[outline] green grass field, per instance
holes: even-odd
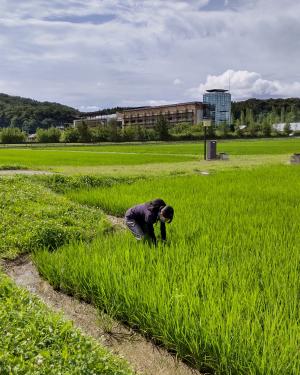
[[[146,145],[136,144],[89,146],[40,148],[34,147],[30,149],[26,148],[16,148],[0,149],[0,165],[20,165],[29,168],[48,169],[50,168],[59,170],[63,167],[68,167],[72,168],[83,167],[120,166],[127,166],[171,163],[190,162],[195,162],[203,158],[203,142],[193,143],[150,144]],[[220,141],[218,145],[218,152],[226,152],[233,156],[238,155],[285,155],[300,151],[300,139],[280,139],[282,140],[252,141]]]
[[[82,151],[84,150],[98,152],[129,152],[151,154],[175,154],[199,156],[203,156],[203,141],[199,140],[199,142],[188,142],[166,143],[133,144],[104,145],[98,146],[91,146],[69,147],[68,150]],[[299,152],[300,146],[300,138],[284,139],[244,140],[218,140],[218,152],[227,152],[232,155],[252,155],[275,154],[284,154],[288,153]]]
[[[138,327],[193,364],[198,368],[219,374],[298,374],[300,370],[299,350],[299,283],[298,270],[300,259],[300,239],[298,225],[300,218],[300,192],[299,187],[300,171],[297,166],[278,166],[236,171],[229,171],[206,176],[167,177],[109,187],[74,191],[67,194],[69,198],[83,204],[100,207],[111,214],[123,215],[126,209],[132,205],[161,196],[175,208],[175,219],[168,229],[169,241],[165,247],[152,248],[138,244],[128,233],[99,238],[91,245],[70,245],[54,253],[40,252],[36,253],[36,261],[40,270],[55,286],[80,295],[118,318]]]
[[[23,251],[34,250],[34,258],[40,272],[57,288],[80,297],[153,338],[203,372],[214,374],[245,375],[298,375],[300,371],[299,289],[300,240],[299,229],[300,210],[299,165],[288,165],[290,154],[300,151],[300,139],[219,142],[218,150],[230,153],[230,161],[199,162],[203,151],[202,144],[193,143],[60,147],[29,149],[0,149],[0,165],[22,165],[29,168],[50,169],[70,175],[1,178],[2,202],[0,212],[2,216],[2,255],[12,256]],[[101,210],[121,217],[129,206],[159,197],[175,207],[175,219],[167,229],[168,242],[155,248],[138,242],[126,231],[109,231]],[[56,233],[60,234],[62,241],[55,242]],[[84,172],[95,176],[75,176]],[[202,170],[210,171],[208,175],[201,175]]]

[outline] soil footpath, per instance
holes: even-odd
[[[148,341],[139,334],[115,321],[105,314],[100,312],[90,305],[53,289],[50,284],[41,278],[36,269],[29,256],[22,256],[13,261],[6,261],[3,265],[5,271],[19,286],[27,288],[31,292],[35,294],[52,309],[58,311],[62,312],[65,317],[72,320],[75,326],[79,328],[83,333],[91,336],[120,356],[124,357],[138,374],[153,375],[200,375],[199,372],[190,368],[183,363],[177,360],[165,350],[158,347]]]
[[[0,170],[0,176],[15,175],[21,174],[24,175],[49,175],[53,174],[53,172],[45,171],[31,170],[27,170],[18,169],[14,170]]]

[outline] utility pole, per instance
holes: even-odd
[[[212,125],[211,122],[211,120],[203,120],[204,139],[204,160],[207,160],[206,149],[207,149],[206,145],[207,147],[206,141],[207,143],[207,127]]]
[[[204,160],[206,160],[206,141],[207,127],[208,126],[204,125]]]

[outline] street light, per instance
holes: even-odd
[[[203,120],[204,136],[204,160],[208,159],[207,158],[206,153],[206,143],[207,131],[207,127],[211,126],[211,120]]]

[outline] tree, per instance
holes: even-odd
[[[37,129],[39,124],[38,123],[35,119],[31,118],[29,119],[24,121],[23,126],[23,130],[27,132],[28,134],[32,134],[35,133],[36,129]]]
[[[110,141],[119,141],[121,138],[121,130],[116,119],[113,118],[108,121],[109,138],[108,136],[108,140]]]
[[[51,118],[46,118],[41,121],[41,126],[43,129],[47,129],[55,126],[55,121]]]
[[[60,139],[61,135],[61,131],[58,129],[53,127],[49,129],[38,129],[37,132],[37,141],[41,143],[58,143]]]
[[[285,122],[285,116],[286,118],[285,113],[285,107],[282,107],[281,109],[280,118],[280,122],[283,123]]]
[[[82,121],[81,124],[79,124],[77,128],[79,133],[79,142],[91,142],[91,138],[92,138],[91,132],[88,127],[87,123],[84,121]]]
[[[164,116],[160,115],[158,118],[155,128],[155,130],[160,140],[166,140],[170,138],[168,127],[168,123]]]
[[[241,112],[240,123],[242,125],[246,125],[245,116],[243,109]]]
[[[78,129],[74,128],[70,128],[65,130],[64,130],[61,137],[62,142],[70,143],[74,143],[78,142],[79,138],[79,134]]]
[[[288,122],[286,123],[285,123],[283,132],[284,132],[285,135],[289,135],[291,132],[291,126],[289,122]]]
[[[16,143],[21,143],[25,141],[26,139],[26,134],[19,129],[20,128],[14,128],[10,127],[8,128],[4,128],[0,133],[0,139],[1,143],[9,144]]]
[[[227,123],[226,122],[222,122],[222,123],[218,125],[217,130],[217,131],[219,135],[220,136],[226,138],[228,135],[230,129]]]
[[[265,117],[262,122],[262,127],[261,125],[262,132],[264,136],[269,137],[271,134],[272,128],[270,122],[269,122],[267,117]]]
[[[297,115],[295,105],[292,105],[290,108],[290,109],[286,116],[286,122],[290,123],[291,122],[295,122],[297,118]]]
[[[11,118],[10,123],[10,127],[13,128],[21,128],[22,125],[20,119],[16,116],[15,116]]]

